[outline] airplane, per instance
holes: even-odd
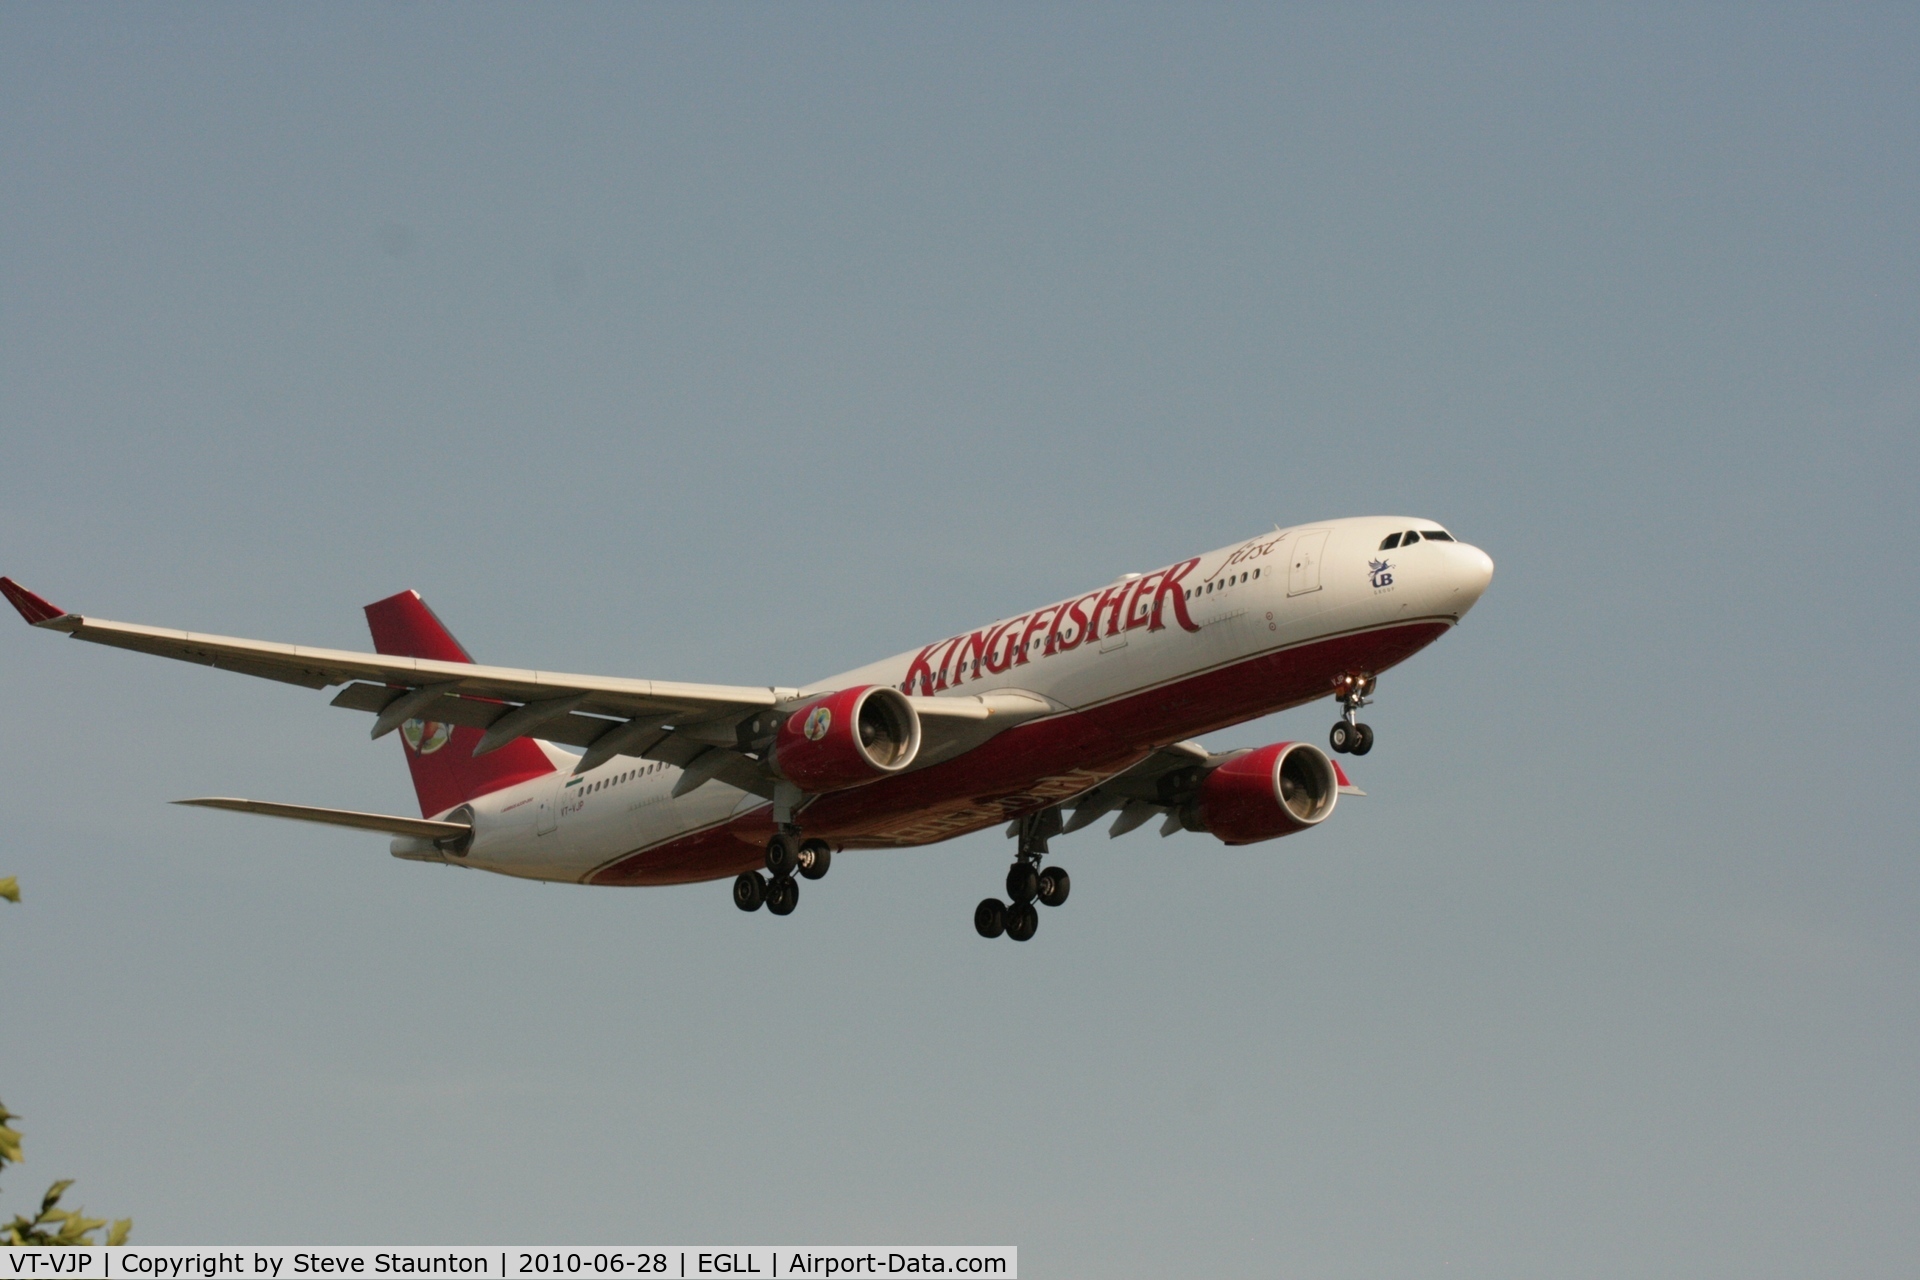
[[[31,625],[79,639],[338,693],[331,705],[373,714],[372,738],[399,731],[422,818],[208,796],[177,803],[389,833],[391,855],[539,880],[614,886],[666,885],[732,878],[735,906],[784,917],[797,907],[800,880],[824,877],[836,851],[928,845],[1005,822],[1017,844],[1003,899],[989,896],[974,911],[978,934],[1027,941],[1038,931],[1038,905],[1062,906],[1072,887],[1066,870],[1046,863],[1049,839],[1113,814],[1112,838],[1161,817],[1161,836],[1195,831],[1236,846],[1297,834],[1327,821],[1341,795],[1362,795],[1340,763],[1307,741],[1214,753],[1193,738],[1332,695],[1342,710],[1328,738],[1334,754],[1367,755],[1375,734],[1356,714],[1370,702],[1378,678],[1455,627],[1491,583],[1492,559],[1429,519],[1362,516],[1284,528],[1143,573],[800,687],[703,685],[477,665],[416,592],[405,591],[364,607],[375,653],[322,649],[133,625],[69,613],[3,577],[0,590]]]

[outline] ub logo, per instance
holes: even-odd
[[[451,736],[454,727],[450,724],[416,719],[407,720],[402,726],[402,734],[408,746],[420,755],[432,754],[445,746]]]
[[[803,731],[806,738],[812,741],[819,741],[830,731],[832,720],[831,708],[819,706],[812,711],[805,722]]]
[[[1384,560],[1369,560],[1371,585],[1377,589],[1391,586],[1394,581],[1390,571],[1393,567],[1390,563]]]

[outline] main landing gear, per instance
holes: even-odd
[[[1349,673],[1335,681],[1335,698],[1343,706],[1343,718],[1332,727],[1329,737],[1331,747],[1335,752],[1364,755],[1370,751],[1375,737],[1369,725],[1357,722],[1357,712],[1368,703],[1376,681],[1372,673]]]
[[[824,841],[816,839],[801,840],[796,830],[788,828],[776,832],[769,840],[766,852],[767,875],[749,871],[737,877],[733,887],[733,901],[744,912],[755,912],[764,904],[771,914],[781,916],[791,914],[797,905],[800,890],[794,874],[816,881],[826,875],[831,863],[831,847]]]
[[[974,913],[975,930],[985,939],[1005,935],[1017,941],[1030,940],[1037,931],[1039,915],[1035,902],[1054,908],[1065,903],[1072,887],[1067,871],[1055,866],[1042,869],[1038,866],[1047,852],[1047,839],[1061,830],[1063,818],[1056,807],[1020,818],[1015,825],[1019,843],[1015,861],[1007,873],[1006,887],[1010,903],[991,897],[980,902]]]

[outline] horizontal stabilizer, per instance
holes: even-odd
[[[355,811],[231,798],[212,797],[177,800],[175,804],[218,809],[367,830],[431,840],[445,840],[469,835],[472,827],[466,823],[438,821]]]

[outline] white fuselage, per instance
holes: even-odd
[[[1009,750],[995,756],[998,739],[949,734],[903,775],[834,798],[825,838],[836,840],[836,825],[856,833],[846,843],[914,843],[912,816],[948,799],[935,784],[908,785],[917,772],[952,779],[947,791],[1034,794],[1052,803],[1100,782],[1145,750],[1329,694],[1328,682],[1287,670],[1288,654],[1326,653],[1325,661],[1383,670],[1458,621],[1486,588],[1493,566],[1484,552],[1460,542],[1432,540],[1383,552],[1381,541],[1397,531],[1441,529],[1429,520],[1371,516],[1278,530],[1024,614],[814,682],[802,696],[873,683],[940,698],[1015,692],[1043,700],[1055,730],[1008,733]],[[673,798],[682,770],[663,762],[623,756],[576,777],[577,757],[543,742],[559,771],[471,801],[475,838],[464,856],[443,855],[422,841],[396,839],[395,856],[449,861],[538,880],[585,881],[614,862],[657,858],[672,865],[677,845],[712,864],[714,835],[768,808],[768,801],[714,780]],[[939,839],[1001,817],[990,807],[961,810],[949,827],[925,828]],[[742,867],[759,857],[750,834],[736,841]],[[1104,599],[1097,623],[1086,616]]]

